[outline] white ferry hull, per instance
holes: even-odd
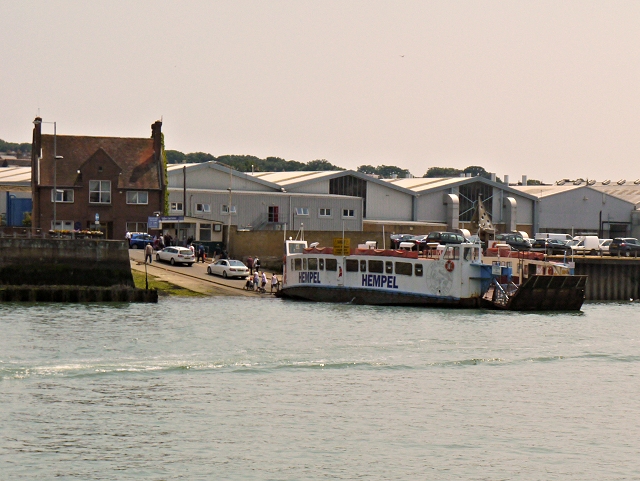
[[[281,289],[280,297],[319,302],[333,302],[366,305],[399,305],[456,307],[463,308],[481,307],[481,296],[463,299],[450,296],[438,296],[426,294],[406,292],[384,291],[359,287],[349,287],[327,286],[318,287],[310,286],[292,286]]]

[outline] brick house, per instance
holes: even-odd
[[[33,207],[32,224],[34,229],[55,230],[103,230],[106,239],[123,239],[127,230],[133,232],[147,232],[147,218],[155,213],[164,213],[166,184],[165,169],[163,164],[161,122],[157,121],[151,126],[152,132],[151,138],[131,138],[48,135],[41,134],[42,119],[38,116],[34,121],[31,166]],[[54,184],[58,195],[54,203]],[[54,163],[54,149],[57,159]]]

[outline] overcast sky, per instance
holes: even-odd
[[[0,0],[0,138],[14,142],[31,142],[32,119],[39,113],[45,121],[56,121],[58,134],[148,137],[151,123],[162,117],[166,148],[182,151],[281,157],[304,162],[323,158],[336,165],[354,169],[363,164],[400,166],[421,177],[431,166],[465,167],[476,164],[514,181],[524,175],[550,183],[561,178],[640,179],[640,1],[327,1],[55,1]]]

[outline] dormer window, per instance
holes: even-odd
[[[91,180],[89,183],[89,202],[93,204],[111,204],[111,181]]]

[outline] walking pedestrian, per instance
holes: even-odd
[[[259,290],[259,274],[257,270],[254,273],[253,281],[255,290]]]
[[[252,257],[250,255],[247,260],[247,266],[250,270],[250,274],[253,275],[253,262],[254,262]]]
[[[275,291],[278,292],[279,282],[276,274],[274,273],[273,272],[271,279],[270,293],[271,291],[272,293],[275,287]]]
[[[262,292],[266,292],[266,288],[267,280],[266,274],[263,270],[261,278],[261,282]]]
[[[253,263],[254,267],[256,271],[259,271],[261,266],[260,259],[256,256]]]
[[[205,262],[204,258],[205,250],[204,252],[204,247],[201,243],[198,247],[197,253],[197,257],[196,262],[198,262],[201,260],[202,264],[203,263]]]
[[[152,245],[150,244],[146,244],[145,249],[145,263],[147,263],[147,259],[149,264],[151,264],[152,263],[153,249]]]

